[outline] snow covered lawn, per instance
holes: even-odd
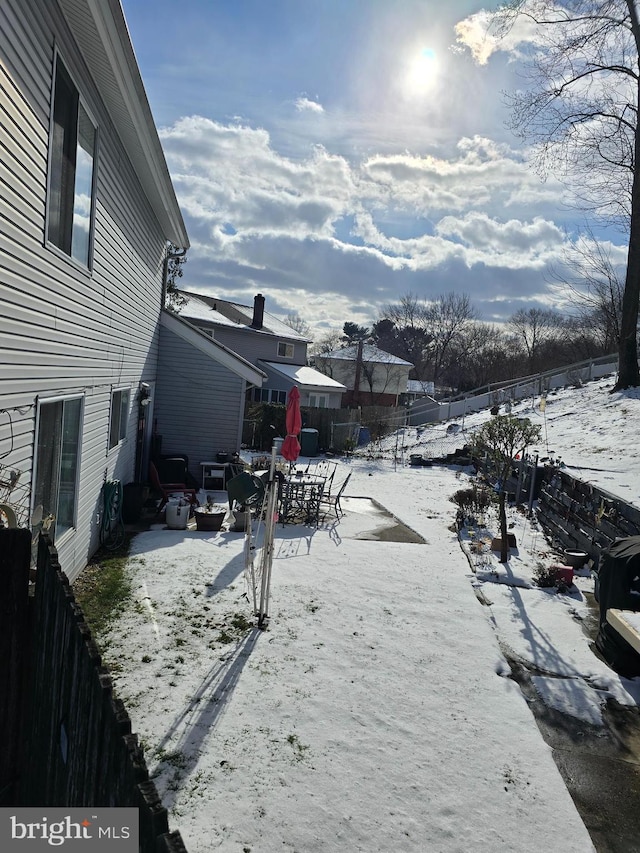
[[[536,851],[543,845],[555,851],[588,851],[592,845],[517,684],[511,680],[486,608],[475,597],[469,564],[450,526],[456,509],[447,499],[461,484],[450,469],[403,469],[354,459],[350,495],[374,497],[424,537],[428,544],[367,541],[342,536],[348,523],[329,524],[318,530],[302,526],[278,527],[273,569],[271,619],[266,632],[249,627],[252,612],[244,595],[242,534],[155,530],[136,536],[130,567],[136,591],[135,601],[110,632],[108,658],[121,664],[115,683],[144,742],[157,785],[190,851],[369,851]]]

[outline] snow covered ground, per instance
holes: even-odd
[[[639,682],[622,679],[591,653],[582,625],[591,578],[584,576],[564,595],[536,587],[531,580],[537,563],[558,563],[539,529],[519,513],[511,518],[519,546],[505,568],[488,548],[476,555],[468,533],[461,544],[452,528],[456,508],[449,496],[466,484],[467,474],[451,467],[414,468],[395,459],[381,444],[374,455],[340,462],[336,480],[352,472],[344,520],[328,520],[319,527],[277,526],[268,630],[256,629],[246,594],[242,533],[152,530],[136,536],[128,568],[136,594],[104,640],[120,693],[142,738],[155,780],[190,853],[219,850],[251,853],[333,851],[473,853],[592,850],[591,842],[518,686],[510,679],[506,655],[537,665],[536,687],[545,702],[597,727],[607,697],[634,706],[640,697]],[[638,497],[640,462],[635,444],[640,414],[638,393],[608,396],[601,381],[594,386],[550,395],[545,414],[527,404],[546,432],[541,456],[552,453],[615,493],[626,488]],[[357,498],[373,498],[424,538],[425,544],[372,540],[382,523],[378,509]],[[418,436],[405,434],[405,463],[412,446]]]

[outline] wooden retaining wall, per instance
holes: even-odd
[[[609,547],[615,539],[640,534],[640,510],[630,505],[613,495],[588,483],[577,480],[561,469],[547,470],[538,498],[538,516],[547,535],[563,549],[573,549],[585,551],[596,563],[602,551]]]
[[[25,640],[23,613],[29,594],[22,581],[17,586],[11,627],[5,619],[0,634],[1,651],[11,650],[13,665],[0,667],[0,697],[7,685],[9,691],[0,703],[0,734],[4,744],[16,743],[13,759],[7,766],[12,778],[4,778],[5,791],[12,793],[6,804],[25,806],[56,806],[135,807],[139,809],[141,853],[187,853],[179,832],[169,832],[167,812],[148,773],[144,756],[123,703],[114,695],[111,677],[105,667],[65,574],[61,570],[55,548],[42,536],[38,545],[37,581],[31,607],[30,640],[17,652],[13,632]],[[6,534],[25,534],[29,544],[17,572],[22,580],[25,565],[28,579],[31,538],[30,531],[0,531],[0,554],[10,553]],[[0,581],[5,595],[9,586],[4,559],[0,561]],[[19,688],[24,683],[16,672],[16,664],[27,676],[22,699]],[[18,557],[9,562],[15,569]],[[9,605],[3,603],[3,617]]]

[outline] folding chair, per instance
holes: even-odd
[[[161,496],[161,502],[158,508],[158,513],[165,507],[170,495],[177,494],[182,494],[189,500],[192,505],[197,504],[197,494],[195,489],[187,486],[186,483],[161,483],[156,465],[152,461],[149,464],[149,478],[152,486]]]
[[[328,495],[323,494],[320,499],[320,509],[327,508],[322,515],[324,519],[331,508],[335,514],[336,518],[344,513],[341,506],[341,498],[351,477],[351,471],[340,486],[337,492],[333,495],[327,494]]]

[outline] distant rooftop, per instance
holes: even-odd
[[[180,291],[180,295],[187,299],[186,304],[177,310],[178,315],[186,319],[198,322],[204,322],[227,327],[246,328],[256,332],[304,342],[310,342],[309,338],[297,332],[281,320],[264,310],[261,329],[253,327],[254,306],[248,306],[243,304],[201,294],[184,291]]]
[[[413,368],[412,363],[395,356],[372,345],[368,344],[363,344],[362,356],[363,362],[405,365]],[[327,354],[322,353],[316,356],[317,360],[327,359],[355,361],[357,358],[358,346],[355,345],[336,350]]]

